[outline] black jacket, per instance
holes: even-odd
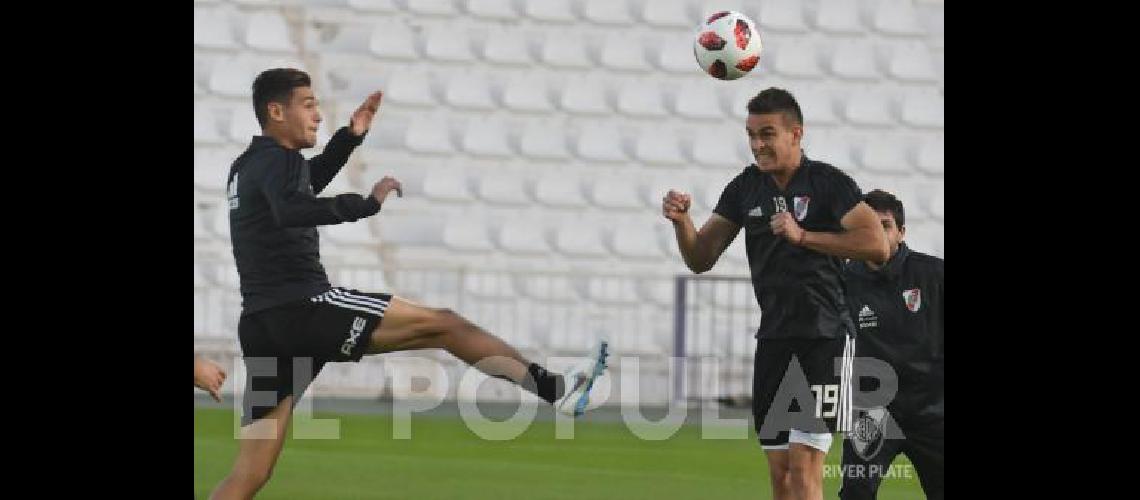
[[[299,151],[284,148],[273,139],[265,136],[254,136],[249,147],[232,164],[227,183],[227,191],[232,247],[240,279],[244,315],[286,303],[314,296],[331,288],[325,271],[320,262],[319,237],[315,226],[350,222],[376,214],[381,205],[372,195],[366,198],[357,194],[345,194],[324,198],[316,197],[346,163],[350,154],[363,138],[353,136],[346,126],[334,134],[321,154],[306,161]]]
[[[899,378],[899,392],[887,409],[900,424],[911,423],[921,425],[939,421],[944,417],[944,260],[912,250],[900,243],[900,248],[886,265],[877,271],[870,269],[864,262],[851,260],[846,267],[847,296],[857,328],[856,356],[882,359],[892,366]]]

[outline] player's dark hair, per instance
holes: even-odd
[[[796,125],[803,125],[803,116],[800,108],[797,102],[791,93],[783,89],[772,87],[762,91],[752,98],[747,104],[747,110],[749,114],[759,114],[782,113]]]
[[[905,227],[905,214],[902,202],[892,194],[879,189],[875,189],[864,196],[864,200],[873,210],[881,212],[889,212],[893,215],[896,225],[900,228]]]
[[[252,85],[252,97],[255,114],[259,124],[264,126],[268,118],[268,103],[275,102],[288,105],[294,87],[311,87],[311,79],[305,71],[289,68],[275,68],[261,72],[255,79]]]

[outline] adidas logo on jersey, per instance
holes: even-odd
[[[878,320],[877,315],[868,305],[864,305],[858,314],[859,326],[860,329],[874,327],[878,327]]]

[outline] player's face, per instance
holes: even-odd
[[[761,171],[769,172],[790,169],[796,166],[796,155],[800,149],[800,142],[803,132],[802,126],[793,124],[783,113],[769,113],[767,114],[749,114],[746,120],[746,129],[749,139],[751,150]]]
[[[287,132],[289,136],[298,149],[312,147],[316,145],[317,130],[322,119],[319,109],[319,103],[310,87],[298,87],[293,89],[289,105],[284,109]]]
[[[892,213],[888,211],[877,211],[878,216],[887,237],[891,250],[892,257],[898,249],[899,245],[905,237],[905,228],[898,227]]]

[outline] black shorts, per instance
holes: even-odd
[[[242,426],[247,425],[263,417],[289,395],[295,395],[294,405],[327,362],[358,362],[369,346],[372,333],[380,323],[391,299],[391,294],[362,292],[338,287],[314,297],[241,316],[238,329],[239,339],[246,368],[246,386],[243,403]]]
[[[844,432],[850,425],[851,403],[851,364],[854,354],[854,339],[849,337],[836,339],[762,339],[758,341],[754,362],[753,391],[753,407],[754,427],[761,444],[766,447],[788,445],[790,429],[809,433]],[[793,360],[797,361],[801,371],[791,371]]]

